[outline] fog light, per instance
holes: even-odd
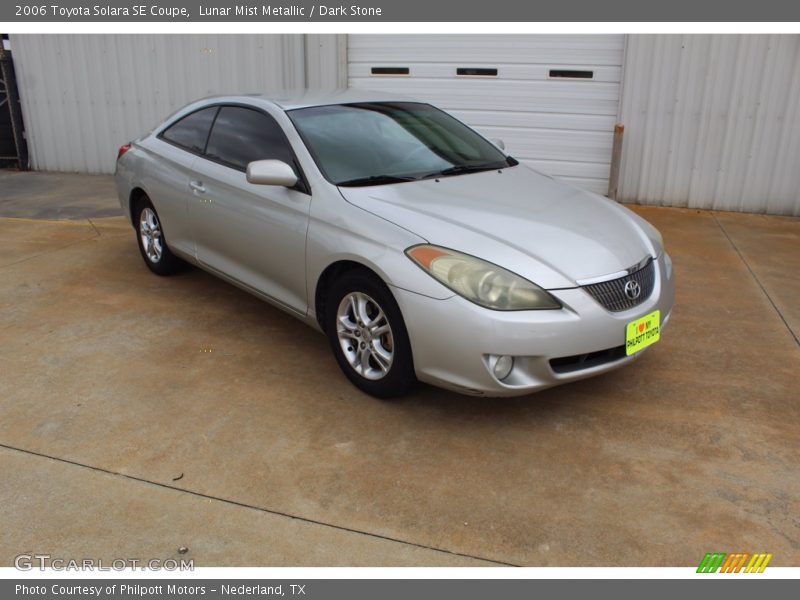
[[[501,381],[509,375],[514,365],[514,359],[510,356],[504,355],[497,358],[493,368],[493,372],[496,378]]]

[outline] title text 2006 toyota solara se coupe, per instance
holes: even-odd
[[[491,396],[519,395],[615,369],[632,361],[657,340],[669,318],[674,295],[671,261],[655,228],[619,204],[527,168],[459,120],[426,103],[349,90],[323,95],[271,100],[257,95],[208,98],[185,106],[150,133],[119,149],[116,178],[121,205],[133,224],[143,260],[154,273],[168,276],[189,261],[268,301],[323,331],[344,374],[359,388],[377,397],[399,396],[420,380],[464,393]]]

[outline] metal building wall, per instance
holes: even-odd
[[[11,42],[18,79],[32,167],[39,170],[113,173],[117,149],[120,145],[148,131],[175,110],[193,100],[214,94],[265,92],[290,88],[336,86],[345,83],[346,68],[341,67],[342,36],[291,35],[12,35]]]
[[[624,201],[659,205],[791,215],[800,215],[800,35],[630,35],[627,41],[620,118],[625,127],[618,198]]]

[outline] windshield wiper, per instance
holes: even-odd
[[[456,165],[437,171],[431,172],[419,178],[422,179],[464,174],[492,170],[501,169],[509,165],[501,164],[484,164],[482,165]]]
[[[356,178],[336,183],[339,186],[358,186],[381,185],[404,182],[413,181],[417,179],[416,177],[400,176],[382,174]]]

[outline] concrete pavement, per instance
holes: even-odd
[[[121,211],[116,198],[116,190],[112,177],[93,175],[61,173],[25,172],[0,169],[0,214],[7,217],[14,217],[48,219],[76,219],[92,217],[104,217],[120,215]]]
[[[172,558],[178,546],[187,546],[196,565],[466,565],[485,564],[613,566],[696,565],[707,551],[769,551],[775,566],[800,564],[800,408],[797,375],[800,371],[798,270],[800,219],[640,207],[634,208],[661,230],[674,261],[678,287],[676,310],[663,338],[641,361],[614,373],[518,399],[472,399],[422,385],[399,402],[381,402],[359,393],[339,372],[323,337],[290,317],[196,268],[174,278],[157,278],[143,266],[130,227],[120,218],[103,216],[115,203],[99,177],[97,201],[74,212],[72,221],[34,220],[59,203],[59,187],[27,203],[0,201],[0,295],[0,500],[4,516],[0,536],[0,564],[9,566],[17,553],[30,550],[73,556]]]

